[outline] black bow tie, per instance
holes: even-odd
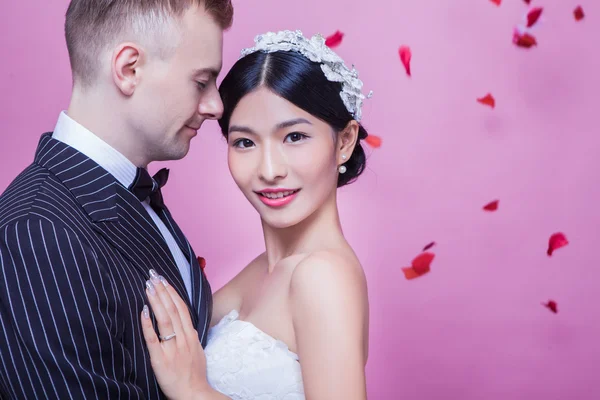
[[[160,189],[167,183],[169,172],[168,168],[164,168],[160,170],[152,177],[151,177],[146,169],[142,168],[138,168],[134,181],[128,189],[142,202],[149,198],[150,198],[150,204],[155,211],[162,209],[165,207],[162,194]]]

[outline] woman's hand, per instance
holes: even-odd
[[[199,399],[211,397],[209,393],[215,393],[210,387],[206,379],[206,359],[196,331],[193,326],[187,306],[174,289],[166,281],[153,270],[150,270],[151,279],[146,282],[146,293],[152,310],[156,318],[160,336],[160,340],[156,334],[149,313],[148,306],[144,306],[141,318],[143,332],[149,351],[152,366],[159,384],[165,395],[170,399]]]

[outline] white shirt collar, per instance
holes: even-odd
[[[127,188],[133,183],[137,172],[136,166],[123,155],[83,126],[68,116],[64,110],[59,115],[52,137],[74,148],[88,157],[98,164],[117,179],[121,184]]]

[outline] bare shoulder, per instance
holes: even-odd
[[[254,259],[228,282],[214,293],[213,298],[213,313],[211,321],[211,326],[216,324],[226,315],[233,310],[239,310],[241,306],[245,291],[249,286],[249,284],[257,279],[258,267],[264,261],[265,255],[261,254]]]
[[[332,251],[328,250],[313,253],[304,258],[296,267],[292,275],[290,285],[290,298],[292,305],[292,318],[296,321],[304,320],[303,324],[309,320],[315,323],[321,323],[325,320],[339,320],[346,324],[352,325],[358,328],[368,326],[368,317],[369,313],[367,284],[364,272],[360,263],[352,251]]]
[[[352,357],[357,365],[365,365],[368,355],[369,311],[367,283],[362,266],[352,251],[331,251],[327,250],[310,254],[297,265],[292,275],[290,286],[290,300],[293,325],[300,357],[315,367],[322,361],[321,357]]]
[[[351,251],[341,251],[328,250],[312,253],[299,262],[292,275],[291,284],[292,293],[298,293],[306,290],[314,292],[316,288],[332,290],[332,295],[336,295],[348,294],[347,292],[351,292],[357,295],[364,295],[366,300],[367,290],[366,279],[361,264]],[[326,296],[327,292],[320,295]]]

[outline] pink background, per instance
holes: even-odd
[[[371,323],[368,392],[371,399],[600,399],[600,335],[600,195],[599,85],[600,58],[598,51],[600,3],[582,0],[586,18],[576,23],[571,13],[577,3],[571,0],[533,0],[533,4],[545,7],[542,22],[535,33],[540,45],[528,51],[511,44],[513,26],[521,21],[527,9],[522,0],[506,0],[499,8],[489,1],[390,0],[377,2],[330,0],[237,0],[235,27],[226,34],[224,65],[226,71],[238,57],[240,48],[250,46],[254,35],[268,30],[301,29],[307,34],[342,31],[347,34],[338,50],[348,63],[355,63],[367,88],[376,94],[364,107],[364,125],[384,140],[382,148],[370,152],[368,170],[357,183],[341,190],[339,202],[344,229],[365,267],[370,291]],[[63,35],[63,18],[68,0],[4,1],[0,29],[0,169],[0,191],[31,161],[40,133],[53,129],[59,111],[67,107],[70,91],[70,72]],[[199,254],[208,260],[207,272],[215,290],[220,287],[264,247],[257,215],[234,185],[226,167],[226,148],[215,123],[206,123],[186,160],[170,164],[172,172],[165,199]],[[400,271],[430,240],[437,242],[431,274],[408,282]],[[571,243],[550,258],[545,253],[550,234],[563,230]],[[405,75],[396,53],[402,43],[413,47],[412,80]],[[494,111],[474,101],[490,91],[497,99]],[[498,197],[501,206],[495,214],[482,211],[482,206]],[[559,313],[555,315],[540,304],[552,298],[558,302]]]

